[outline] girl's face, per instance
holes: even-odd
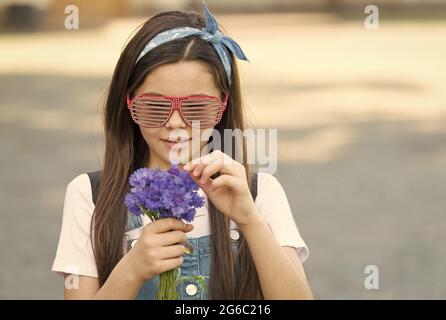
[[[140,87],[137,88],[135,95],[141,95],[146,93],[157,94],[167,96],[177,96],[206,95],[220,97],[221,93],[215,84],[213,76],[207,68],[205,63],[198,61],[184,61],[176,63],[163,65],[156,68],[149,73]],[[150,148],[150,159],[148,165],[149,168],[155,168],[168,169],[172,160],[170,158],[172,143],[166,142],[169,138],[174,139],[178,136],[178,132],[187,132],[187,136],[183,133],[180,140],[189,139],[189,141],[181,144],[181,149],[186,150],[183,154],[189,155],[186,160],[189,161],[197,156],[196,151],[192,149],[192,127],[185,122],[178,110],[175,110],[165,125],[155,128],[149,128],[140,126],[140,130],[144,139]],[[200,151],[206,144],[210,134],[200,137],[193,137],[203,141],[194,141],[194,146],[199,146]],[[208,128],[206,132],[211,132],[212,128]]]

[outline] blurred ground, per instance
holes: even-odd
[[[304,266],[316,297],[322,299],[446,298],[446,284],[444,280],[446,225],[444,190],[446,186],[446,50],[445,34],[446,22],[400,21],[381,21],[380,30],[366,31],[361,21],[337,21],[334,16],[319,14],[282,14],[278,15],[221,16],[220,21],[231,35],[238,40],[251,60],[250,64],[240,63],[245,98],[254,126],[279,129],[279,169],[276,175],[286,191],[301,233],[310,248],[310,257]],[[77,174],[98,169],[102,154],[100,110],[107,85],[120,52],[128,36],[142,20],[128,19],[115,21],[100,29],[23,34],[0,34],[0,121],[1,163],[0,208],[1,241],[0,298],[62,298],[62,279],[50,272],[58,240],[66,184]],[[380,271],[380,290],[364,290],[364,267],[377,264]]]

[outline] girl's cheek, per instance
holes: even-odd
[[[156,142],[160,139],[159,134],[159,129],[155,128],[145,128],[140,126],[140,130],[142,135],[144,139],[148,145],[153,147]]]

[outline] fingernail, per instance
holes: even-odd
[[[188,164],[184,165],[183,169],[187,171],[189,171],[191,167],[190,163],[186,163]]]

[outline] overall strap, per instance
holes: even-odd
[[[258,173],[256,172],[252,172],[252,178],[251,193],[253,200],[255,201],[257,195],[258,183]]]
[[[92,194],[92,200],[95,205],[96,205],[97,198],[99,189],[101,170],[93,172],[89,172],[87,173],[89,177],[91,186]],[[254,200],[256,199],[257,193],[258,173],[253,171],[252,176],[251,194]]]
[[[100,175],[101,171],[99,170],[100,171],[90,172],[86,173],[88,174],[90,181],[92,193],[92,201],[96,206],[96,203],[98,195],[100,180]]]

